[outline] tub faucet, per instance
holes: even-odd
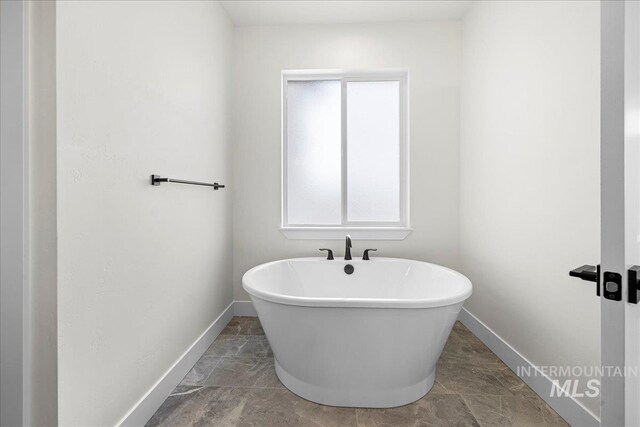
[[[352,260],[351,252],[352,244],[351,240],[350,235],[347,235],[346,238],[345,247],[345,251],[344,260]]]

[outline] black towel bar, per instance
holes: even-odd
[[[217,182],[211,183],[182,180],[170,178],[164,178],[158,175],[153,174],[151,177],[151,185],[155,186],[159,186],[163,182],[174,183],[196,185],[213,187],[215,191],[221,188],[225,188],[225,185],[219,184]]]

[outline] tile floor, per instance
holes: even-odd
[[[461,324],[456,323],[437,366],[436,383],[430,392],[417,402],[397,408],[383,409],[339,408],[320,405],[305,400],[288,391],[277,379],[273,366],[273,355],[257,318],[235,317],[149,421],[147,426],[407,426],[567,426],[566,422],[523,382],[499,359]]]

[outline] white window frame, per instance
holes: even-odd
[[[408,69],[385,69],[381,70],[286,70],[282,72],[282,108],[281,115],[282,119],[281,176],[281,231],[288,239],[342,239],[349,233],[353,239],[376,240],[404,240],[412,230],[410,226],[409,157],[409,124]],[[342,87],[342,98],[341,107],[342,121],[341,128],[342,158],[341,203],[342,225],[297,224],[293,225],[288,223],[287,214],[287,115],[287,97],[288,81],[312,81],[314,80],[340,80]],[[400,220],[396,222],[347,222],[347,155],[346,120],[347,108],[346,83],[353,81],[400,81],[400,89]]]

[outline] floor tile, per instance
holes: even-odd
[[[264,335],[264,332],[258,318],[254,317],[234,317],[227,325],[221,333],[221,335]]]
[[[482,427],[505,426],[568,426],[568,424],[539,397],[537,399],[524,396],[505,396],[469,395],[461,395]]]
[[[521,378],[519,378],[510,368],[506,367],[502,369],[491,369],[491,371],[498,380],[516,396],[524,396],[534,398],[540,398]]]
[[[257,317],[244,317],[243,320],[242,327],[239,333],[242,335],[263,335],[265,334],[261,324]]]
[[[240,317],[233,317],[225,327],[220,334],[221,335],[238,335],[240,330],[241,330],[242,324],[242,318]]]
[[[203,385],[205,381],[219,362],[220,358],[210,355],[205,354],[194,366],[188,373],[185,377],[180,384],[184,386],[191,385]]]
[[[247,344],[249,337],[247,336],[225,335],[219,335],[205,353],[207,355],[217,357],[231,357],[236,356],[242,347]]]
[[[452,330],[452,333],[456,333],[464,337],[472,339],[477,339],[461,322],[457,321],[456,321]]]
[[[273,353],[266,337],[264,336],[249,336],[246,344],[240,348],[236,356],[239,357],[273,357]]]
[[[434,383],[434,384],[429,392],[431,394],[455,394],[455,392],[447,389],[446,387],[436,379]]]
[[[472,394],[495,395],[511,396],[512,392],[506,387],[488,370],[481,369],[472,367],[464,364],[439,362],[436,369],[436,378],[439,383],[443,385],[445,389],[462,394]]]
[[[358,426],[374,427],[429,426],[479,426],[478,422],[460,396],[451,394],[436,394],[428,393],[425,397],[411,404],[395,408],[383,409],[357,409],[357,418]]]
[[[206,385],[217,386],[246,387],[273,388],[284,388],[277,377],[274,367],[274,362],[272,358],[222,358],[206,381]]]
[[[272,357],[273,355],[266,336],[232,335],[220,335],[209,348],[205,354],[209,356],[218,357]]]
[[[441,358],[442,362],[458,363],[485,368],[493,367],[500,368],[505,368],[506,366],[494,353],[460,324],[457,322],[443,350]]]
[[[161,426],[233,426],[238,425],[242,411],[248,399],[249,389],[220,388],[215,387],[184,387],[176,390],[162,405],[146,425],[150,427]]]
[[[262,389],[252,389],[249,398],[243,408],[238,425],[243,426],[302,426],[343,427],[356,426],[356,408],[342,408],[315,404],[299,397],[285,389],[276,390]]]

